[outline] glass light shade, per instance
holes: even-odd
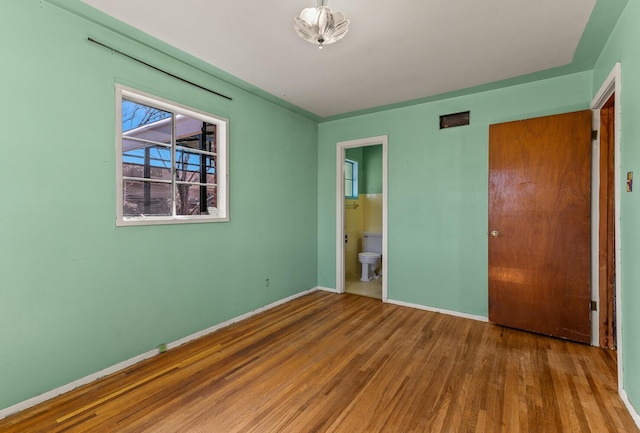
[[[325,0],[318,0],[318,7],[314,8],[305,8],[299,16],[294,18],[294,27],[299,36],[311,43],[318,45],[320,49],[326,44],[331,44],[341,39],[347,33],[350,22],[341,11],[334,12],[324,4]]]

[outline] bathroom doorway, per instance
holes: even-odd
[[[387,183],[387,174],[388,136],[379,136],[337,143],[336,162],[336,292],[341,293],[351,293],[380,299],[387,303],[387,208],[388,204]],[[369,262],[363,258],[358,258],[359,254],[364,252],[365,245],[381,256],[378,264],[375,260],[371,264],[365,263],[364,268],[361,261]]]

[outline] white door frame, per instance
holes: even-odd
[[[387,292],[388,270],[388,237],[387,232],[388,222],[388,135],[379,136],[339,142],[336,145],[336,293],[344,293],[344,183],[344,166],[345,152],[347,148],[351,148],[378,145],[382,145],[382,192],[383,196],[382,203],[382,301],[387,303],[388,297]]]
[[[592,243],[592,291],[594,300],[598,300],[599,287],[598,280],[599,267],[598,263],[599,239],[597,235],[599,226],[599,170],[600,110],[612,95],[615,94],[614,111],[614,184],[615,216],[614,214],[615,248],[616,298],[616,328],[618,375],[618,391],[623,392],[623,367],[622,362],[623,342],[622,335],[621,282],[621,256],[620,223],[621,175],[620,171],[621,107],[620,103],[621,95],[621,63],[617,62],[594,98],[590,106],[593,111],[593,121],[594,129],[598,131],[598,138],[594,144],[594,153],[593,158],[594,170],[592,179],[593,191],[592,225],[594,232]],[[599,310],[592,313],[592,345],[599,346]],[[604,306],[598,305],[598,310]]]

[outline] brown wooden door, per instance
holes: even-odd
[[[586,343],[590,343],[590,288],[591,268],[590,255],[591,111],[578,112],[500,124],[490,125],[489,154],[489,319],[497,324]]]

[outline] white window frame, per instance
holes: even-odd
[[[345,158],[345,165],[350,164],[352,168],[352,178],[350,179],[352,183],[351,195],[345,194],[345,199],[352,200],[357,200],[359,196],[359,188],[358,184],[359,170],[359,165],[357,161]],[[346,170],[344,170],[345,174],[345,183],[346,181]]]
[[[122,85],[116,84],[116,188],[116,226],[124,226],[191,223],[220,222],[229,221],[229,206],[228,141],[229,123],[228,119],[210,114],[133,89]],[[177,215],[155,216],[123,216],[123,180],[122,157],[123,144],[122,121],[122,99],[129,100],[177,114],[181,114],[216,125],[217,153],[216,162],[217,184],[217,215]],[[174,178],[171,186],[175,184]],[[175,149],[175,142],[172,147]]]

